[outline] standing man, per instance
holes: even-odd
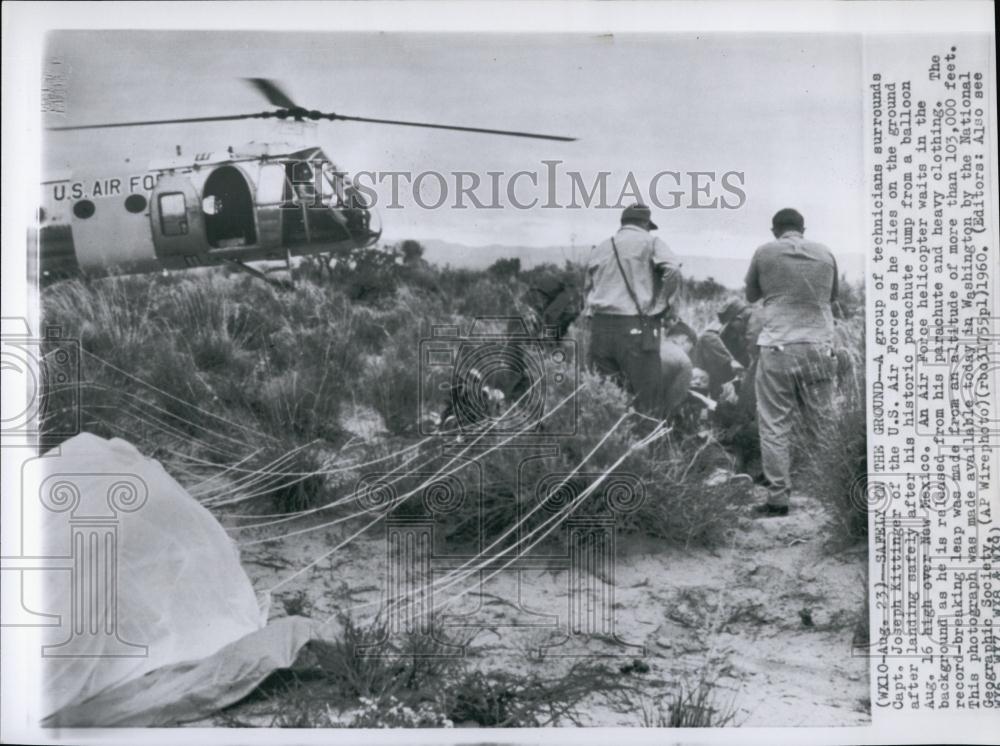
[[[620,230],[612,237],[592,249],[588,262],[586,283],[588,311],[591,317],[590,364],[592,369],[615,380],[633,395],[637,410],[652,415],[657,415],[661,404],[662,380],[660,358],[660,341],[662,320],[680,280],[679,264],[665,242],[649,233],[657,228],[646,205],[635,204],[622,212]]]
[[[795,209],[786,208],[777,212],[772,219],[772,233],[776,239],[756,249],[746,277],[746,298],[750,303],[763,299],[761,310],[763,325],[758,341],[759,349],[755,384],[764,475],[769,482],[767,503],[756,507],[755,512],[764,516],[783,516],[788,514],[791,489],[791,437],[796,414],[801,414],[808,436],[815,442],[829,413],[833,383],[836,372],[836,359],[833,355],[833,329],[832,302],[836,300],[838,271],[835,258],[826,246],[803,239],[804,219]]]

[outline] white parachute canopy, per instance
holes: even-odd
[[[265,626],[267,610],[259,605],[250,580],[240,565],[238,550],[220,524],[155,461],[144,457],[129,442],[81,434],[26,465],[21,509],[24,533],[21,555],[44,558],[45,571],[23,573],[23,612],[34,615],[45,625],[41,655],[46,702],[43,711],[52,718],[65,708],[80,710],[80,704],[162,667],[204,659]],[[88,720],[97,725],[110,725],[94,707],[76,720]],[[129,706],[119,701],[120,715],[127,719]]]

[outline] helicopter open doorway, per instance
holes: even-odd
[[[210,248],[226,248],[255,245],[257,241],[255,221],[255,204],[247,179],[239,169],[233,166],[221,166],[213,171],[206,180],[203,193],[205,214],[206,238]]]

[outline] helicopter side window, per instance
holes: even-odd
[[[177,192],[159,195],[160,226],[162,234],[166,236],[173,236],[186,235],[188,231],[186,204],[183,193]]]

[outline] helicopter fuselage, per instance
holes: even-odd
[[[288,260],[294,256],[343,251],[373,245],[381,235],[377,214],[318,148],[292,150],[270,145],[249,145],[240,149],[151,164],[145,172],[101,177],[60,177],[43,182],[42,206],[38,216],[40,278],[43,283],[68,277],[130,274],[266,260]]]

